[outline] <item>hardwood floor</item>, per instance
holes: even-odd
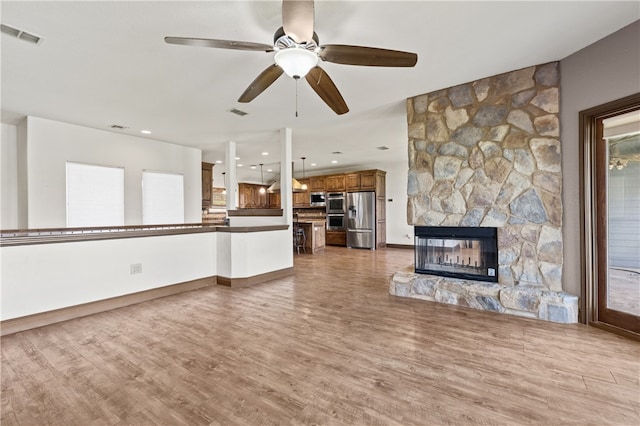
[[[123,425],[127,424],[206,425],[300,425],[304,424],[437,425],[441,424],[640,425],[640,343],[584,325],[562,325],[389,296],[387,292],[390,274],[411,265],[413,252],[405,249],[363,250],[329,247],[321,254],[295,256],[295,275],[248,288],[210,287],[4,337],[1,341],[1,425]]]

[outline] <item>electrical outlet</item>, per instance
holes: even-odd
[[[130,273],[131,275],[136,274],[141,274],[142,272],[142,265],[141,263],[137,263],[135,264],[130,264]]]

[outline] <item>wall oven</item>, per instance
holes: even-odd
[[[346,230],[346,221],[345,216],[342,212],[342,214],[327,214],[327,230],[333,231],[340,230]]]
[[[327,193],[326,200],[326,211],[327,215],[332,214],[344,214],[346,210],[345,193],[340,192],[338,193]]]

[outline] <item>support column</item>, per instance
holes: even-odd
[[[226,189],[227,193],[226,200],[226,210],[236,210],[237,190],[236,163],[236,143],[232,141],[228,141],[226,146],[225,155],[225,162],[227,166],[226,175]]]
[[[289,128],[284,128],[280,130],[280,185],[281,201],[285,223],[291,226],[293,221],[293,209],[292,182],[293,176],[291,164],[292,164],[292,130]]]

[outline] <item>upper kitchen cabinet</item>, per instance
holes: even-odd
[[[296,179],[303,185],[307,184],[307,188],[305,191],[297,192],[293,192],[293,207],[310,207],[310,178],[304,179]]]
[[[280,209],[281,207],[281,194],[278,190],[278,192],[269,193],[267,194],[268,198],[268,200],[269,208],[276,209]]]
[[[385,196],[386,176],[386,172],[379,170],[367,170],[356,172],[346,174],[346,190],[350,192],[365,191],[375,191],[377,196]]]
[[[214,164],[205,162],[202,162],[202,171],[201,175],[202,179],[202,208],[207,209],[211,206],[212,202],[213,173]]]
[[[361,176],[359,172],[354,172],[356,173],[348,173],[346,176],[346,190],[349,191],[358,191],[360,190],[361,182]]]
[[[325,176],[317,176],[315,177],[311,177],[310,180],[310,188],[311,192],[325,192],[326,190],[326,180]]]
[[[326,188],[326,192],[343,192],[346,190],[345,179],[345,174],[340,174],[338,175],[334,175],[326,176],[325,179]]]
[[[266,191],[266,185],[243,183],[238,183],[239,207],[240,209],[265,208],[269,208],[269,195]],[[265,189],[264,193],[260,192],[260,187]]]

